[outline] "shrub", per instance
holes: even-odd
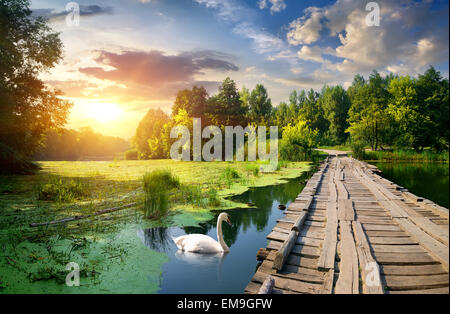
[[[138,160],[138,151],[136,149],[132,149],[125,152],[125,159],[128,160]]]
[[[169,208],[169,191],[180,186],[179,179],[172,174],[169,170],[154,170],[154,171],[146,173],[143,178],[144,200],[144,214],[146,218],[155,219],[159,219],[167,215]]]
[[[352,150],[352,154],[354,158],[362,160],[365,159],[365,146],[363,142],[359,141],[354,141],[351,145]]]
[[[293,125],[290,124],[283,129],[283,134],[282,138],[280,142],[280,156],[283,160],[294,161],[301,161],[312,160],[314,153],[313,148],[317,146],[318,130],[311,130],[307,125],[305,121],[299,121],[297,124]]]
[[[235,169],[231,167],[226,167],[223,172],[222,177],[224,180],[227,187],[230,188],[232,184],[235,180],[240,178],[239,172]]]

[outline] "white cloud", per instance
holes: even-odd
[[[259,53],[266,53],[276,51],[278,51],[284,47],[283,41],[279,38],[269,33],[262,30],[258,29],[251,24],[246,22],[244,22],[237,25],[233,30],[233,32],[242,36],[253,40],[255,50]]]
[[[274,13],[283,11],[287,7],[284,1],[285,0],[260,0],[258,3],[260,9],[264,9],[268,7],[268,3],[269,1],[271,5],[270,10],[271,14],[275,14]]]
[[[404,67],[412,74],[423,70],[431,64],[435,65],[444,62],[449,58],[448,39],[448,9],[432,10],[428,1],[420,2],[409,0],[400,1],[388,0],[380,0],[381,14],[381,23],[379,27],[370,27],[366,24],[365,20],[368,13],[365,9],[366,1],[338,0],[333,4],[322,8],[312,7],[305,9],[304,14],[290,24],[287,36],[288,42],[292,45],[309,45],[324,39],[320,34],[338,38],[339,42],[334,49],[327,48],[319,55],[319,47],[303,46],[297,55],[304,60],[322,62],[322,70],[335,72],[336,75],[362,73],[367,73],[373,70],[401,72],[399,67]],[[323,58],[323,54],[328,54],[343,59],[335,63],[330,62]]]
[[[290,44],[295,45],[306,44],[310,44],[316,41],[320,38],[320,32],[322,28],[321,20],[322,16],[321,10],[315,7],[311,7],[305,10],[306,15],[297,19],[290,23],[289,28],[287,35],[287,39]]]
[[[307,60],[321,63],[325,61],[324,60],[322,56],[322,52],[320,47],[318,46],[308,46],[304,45],[297,54],[299,58],[303,60]]]

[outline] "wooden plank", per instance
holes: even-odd
[[[286,264],[281,271],[276,271],[278,270],[273,269],[273,262],[266,260],[257,270],[270,275],[275,275],[280,277],[293,279],[311,283],[322,284],[324,280],[324,274],[316,270]]]
[[[276,288],[294,292],[301,293],[316,294],[322,285],[309,283],[289,279],[277,276],[273,276],[275,281],[274,286]],[[257,271],[251,281],[262,283],[266,280],[267,274]]]
[[[342,181],[335,181],[336,187],[337,187],[338,195],[338,199],[349,199],[349,195],[347,190],[344,185]]]
[[[352,225],[356,242],[356,246],[357,250],[359,263],[361,271],[362,286],[364,294],[384,294],[380,273],[380,268],[378,264],[372,256],[370,247],[363,229],[360,223],[355,220]]]
[[[393,218],[404,230],[410,234],[412,238],[425,248],[433,257],[440,261],[446,270],[448,271],[449,267],[449,251],[448,247],[435,239],[426,233],[408,220],[409,219]]]
[[[334,277],[334,269],[329,269],[325,274],[325,275],[321,289],[319,290],[319,294],[331,294],[333,293]]]
[[[394,265],[381,265],[380,268],[381,273],[385,275],[392,275],[403,276],[407,275],[418,276],[445,274],[447,273],[445,269],[440,265],[400,265],[402,266]]]
[[[410,217],[413,223],[420,227],[421,229],[434,238],[444,244],[448,246],[449,242],[449,229],[447,225],[446,227],[437,225],[430,220],[429,218],[423,217]]]
[[[302,226],[303,225],[305,221],[307,216],[307,212],[302,212],[297,219],[293,225],[291,230],[294,231],[299,232],[301,230]]]
[[[341,262],[339,275],[338,279],[336,283],[335,292],[337,294],[359,294],[359,280],[358,257],[353,236],[351,232],[350,222],[344,221],[339,222],[341,238]]]
[[[387,253],[424,253],[426,252],[421,246],[417,245],[388,245],[372,244],[372,248],[374,252]]]
[[[289,255],[285,263],[285,265],[289,265],[298,266],[305,268],[317,269],[317,259],[308,258],[297,255],[292,254],[290,255]],[[273,251],[271,251],[267,258],[268,261],[274,261],[276,253]]]
[[[338,222],[337,215],[336,190],[334,182],[329,182],[330,196],[330,200],[327,207],[327,221],[325,234],[325,238],[323,243],[322,252],[318,262],[318,266],[320,270],[325,270],[334,269],[336,251],[337,241],[337,232]]]
[[[280,248],[276,254],[276,256],[273,264],[273,268],[279,270],[281,270],[288,256],[291,252],[293,247],[294,247],[296,240],[298,236],[298,232],[296,231],[291,231],[288,237]]]
[[[428,253],[399,253],[373,252],[373,254],[378,263],[385,265],[430,265],[440,263],[436,259],[432,258]]]
[[[449,280],[448,273],[444,275],[438,275],[416,276],[393,276],[389,275],[385,276],[385,281],[390,291],[391,290],[421,290],[429,288],[440,288],[449,286]]]
[[[339,199],[338,202],[338,219],[341,221],[354,221],[355,219],[355,214],[353,206],[353,201],[348,199]]]
[[[296,244],[292,249],[291,254],[296,254],[302,256],[313,258],[318,258],[320,255],[320,250],[316,247],[301,245]],[[274,250],[278,251],[280,249],[283,244],[282,242],[272,241],[270,241],[267,245],[267,249],[270,250]]]
[[[445,287],[443,288],[426,289],[422,290],[406,290],[394,291],[390,291],[389,294],[449,294],[449,287]]]

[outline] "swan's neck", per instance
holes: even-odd
[[[219,217],[219,219],[217,223],[217,235],[218,241],[222,248],[224,252],[229,252],[229,249],[223,238],[222,226],[223,218],[221,217]]]

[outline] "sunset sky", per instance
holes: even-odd
[[[411,1],[407,0],[377,1],[381,8],[380,26],[368,27],[365,21],[367,1],[359,0],[316,1],[294,0],[103,0],[77,1],[81,7],[80,27],[67,25],[65,7],[69,1],[53,0],[32,1],[33,14],[48,16],[53,28],[60,32],[64,45],[64,61],[43,77],[47,83],[62,90],[74,104],[67,128],[77,128],[88,125],[105,134],[128,138],[132,136],[140,120],[150,108],[160,108],[169,113],[177,90],[202,84],[211,93],[216,93],[219,82],[228,76],[235,80],[239,87],[253,88],[258,82],[265,85],[274,104],[287,100],[290,90],[319,89],[325,84],[341,84],[347,87],[357,72],[367,76],[374,68],[383,74],[389,72],[414,75],[421,73],[432,63],[446,78],[449,74],[448,32],[449,28],[448,1]]]

